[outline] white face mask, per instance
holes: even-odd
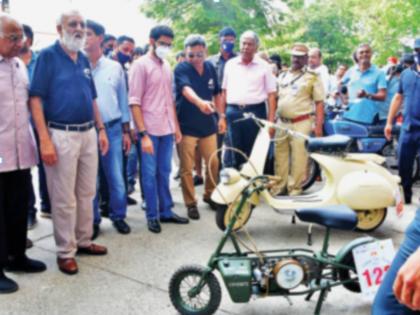
[[[81,38],[77,38],[75,33],[73,36],[72,34],[63,29],[63,36],[61,40],[62,44],[69,50],[73,52],[76,52],[80,50],[84,47],[85,41],[85,35]]]
[[[171,49],[169,47],[163,46],[157,46],[155,52],[158,58],[162,60],[166,58]]]

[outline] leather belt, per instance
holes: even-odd
[[[248,108],[252,106],[256,106],[263,105],[265,106],[265,103],[263,102],[259,103],[253,104],[228,104],[228,106],[231,106],[237,108],[241,110],[245,110],[243,109]]]
[[[280,117],[280,120],[285,123],[297,123],[311,118],[312,115],[310,114],[304,114],[291,119],[287,118]]]
[[[51,122],[48,122],[48,127],[54,129],[69,131],[85,132],[86,131],[90,130],[95,125],[93,121],[91,121],[81,124],[64,124],[53,122],[49,121]]]

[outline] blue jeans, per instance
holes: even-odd
[[[398,163],[399,175],[401,178],[401,183],[404,190],[404,194],[407,201],[411,199],[412,195],[412,175],[413,167],[416,155],[420,147],[420,130],[411,130],[409,131],[405,130],[403,125],[399,139],[398,158]]]
[[[253,113],[256,117],[266,119],[267,115],[266,111],[266,107],[264,103],[257,105],[249,105],[243,108],[236,106],[227,105],[226,115],[228,127],[228,135],[231,146],[244,152],[249,157],[256,138],[259,131],[259,128],[253,120],[249,119],[238,122],[235,121],[243,118],[243,113]],[[233,164],[226,166],[238,168],[245,162],[245,158],[240,154],[235,152],[232,161],[225,161]]]
[[[419,312],[413,311],[398,302],[393,293],[393,284],[400,268],[412,253],[416,251],[420,245],[420,211],[418,208],[415,218],[407,229],[406,232],[405,238],[390,267],[376,295],[372,308],[372,315],[400,315],[419,314]]]
[[[142,152],[141,159],[141,181],[146,202],[146,216],[148,220],[163,218],[170,218],[173,214],[171,208],[173,204],[169,185],[170,181],[171,166],[171,162],[174,138],[173,133],[169,135],[161,136],[149,136],[153,143],[154,154]]]
[[[110,202],[109,203],[111,210],[109,214],[111,220],[113,221],[123,219],[126,217],[127,208],[126,189],[124,184],[123,169],[123,145],[122,141],[123,137],[123,132],[121,123],[116,123],[106,129],[107,135],[109,142],[109,150],[105,156],[100,155],[100,166],[107,182]],[[98,225],[101,219],[99,212],[98,197],[98,191],[94,201],[94,223]]]
[[[136,178],[138,173],[138,162],[137,147],[136,149],[137,144],[132,144],[129,155],[128,154],[127,168],[126,173],[127,171],[127,176],[128,184],[134,187],[136,182]]]

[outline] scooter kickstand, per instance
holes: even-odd
[[[292,216],[292,221],[291,222],[292,224],[296,224],[296,217],[294,213]]]
[[[313,295],[315,291],[310,292],[312,293],[307,294],[306,298],[305,296],[305,301],[310,301],[310,300]]]
[[[320,293],[316,306],[314,315],[320,315],[322,305],[324,301],[327,289],[327,288],[320,290]]]

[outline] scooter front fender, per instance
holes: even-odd
[[[226,184],[219,183],[216,187],[211,196],[211,198],[215,203],[220,204],[226,205],[234,202],[241,193],[246,186],[248,185],[249,181],[244,178],[242,178],[233,184],[228,185]],[[257,205],[259,202],[259,196],[255,193],[247,200],[252,204]]]

